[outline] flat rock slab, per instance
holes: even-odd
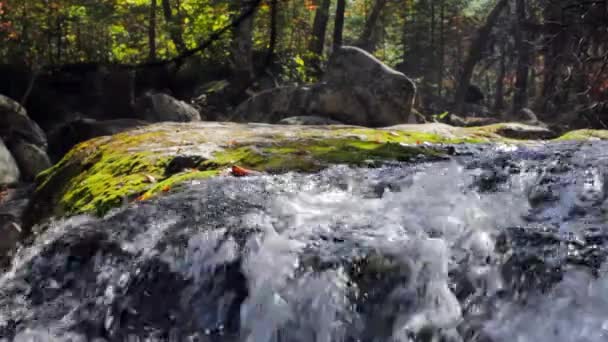
[[[447,158],[450,150],[445,144],[490,142],[527,143],[532,141],[512,139],[522,137],[535,138],[546,137],[547,129],[517,124],[499,124],[483,127],[467,128],[455,127],[444,124],[402,125],[377,129],[340,125],[316,126],[224,123],[213,122],[192,122],[188,123],[159,123],[115,135],[96,138],[77,145],[58,163],[37,177],[37,188],[30,206],[26,212],[24,226],[29,226],[49,216],[67,216],[82,213],[103,215],[113,208],[132,201],[141,201],[178,188],[187,181],[232,174],[226,170],[237,167],[237,175],[290,172],[315,172],[331,165],[339,164],[370,166],[388,162],[418,160],[422,158]],[[577,137],[586,135],[581,132]]]

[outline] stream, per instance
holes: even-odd
[[[0,277],[0,341],[80,341],[325,342],[608,342],[608,167],[608,142],[540,143],[532,146],[490,145],[460,145],[450,160],[388,164],[374,169],[337,166],[313,175],[294,173],[241,178],[223,177],[186,183],[183,190],[115,210],[103,218],[80,216],[50,223],[32,245],[19,251],[10,270]]]

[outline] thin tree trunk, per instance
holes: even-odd
[[[496,23],[503,9],[505,8],[509,1],[507,0],[499,0],[489,14],[483,26],[478,31],[477,36],[470,47],[468,55],[464,63],[463,69],[460,78],[460,82],[456,92],[455,101],[455,113],[461,113],[463,109],[466,95],[475,66],[481,58],[487,44],[492,28]]]
[[[501,54],[498,73],[497,74],[495,89],[494,110],[498,112],[504,110],[504,81],[506,73],[506,52],[505,43],[501,48]]]
[[[526,32],[522,29],[527,19],[525,0],[516,0],[516,14],[517,20],[515,24],[515,40],[516,50],[518,54],[518,58],[516,76],[515,91],[513,99],[513,113],[517,113],[522,109],[528,106],[528,87],[530,58],[530,48]]]
[[[149,59],[150,61],[154,61],[157,59],[156,46],[156,20],[157,0],[151,0],[150,8],[149,23],[148,31]]]
[[[548,111],[549,104],[553,99],[556,94],[557,83],[558,79],[558,73],[560,66],[560,56],[563,52],[563,48],[566,44],[566,36],[561,28],[558,24],[561,20],[561,7],[558,2],[554,1],[547,4],[544,10],[544,19],[545,23],[549,23],[549,31],[545,42],[548,46],[545,51],[544,57],[543,77],[541,95],[536,99],[535,108],[540,114],[542,119],[547,119],[546,114]]]
[[[435,33],[436,19],[435,2],[431,0],[430,4],[431,8],[430,9],[431,22],[430,23],[430,47],[429,51],[430,55],[430,70],[435,71],[436,61],[436,51]]]
[[[344,21],[346,5],[346,0],[337,0],[337,3],[335,15],[334,31],[333,36],[333,50],[335,51],[342,45],[343,35]]]
[[[266,69],[267,68],[272,65],[275,56],[275,52],[277,40],[277,20],[278,4],[278,0],[271,0],[270,11],[270,25],[269,44],[264,65]]]
[[[374,38],[374,32],[383,9],[388,1],[386,0],[375,0],[371,12],[366,21],[364,27],[363,31],[359,39],[358,46],[363,49],[370,52],[374,52],[377,43]]]
[[[404,24],[402,30],[402,57],[404,65],[408,64],[407,63],[409,46],[408,37],[409,32],[409,28],[413,22],[413,14],[411,9],[409,5],[409,0],[404,0],[403,9],[404,7]]]
[[[178,52],[181,53],[187,49],[186,45],[183,39],[183,31],[181,23],[180,16],[173,16],[171,7],[170,0],[162,0],[162,5],[164,17],[167,24],[169,28],[169,34],[172,40],[175,45]]]
[[[329,0],[322,0],[321,5],[317,8],[313,24],[312,34],[309,43],[309,50],[311,53],[310,64],[315,71],[320,71],[320,61],[323,54],[325,39],[329,18],[329,12],[331,1]]]
[[[443,82],[445,63],[445,22],[444,24],[445,18],[445,0],[441,0],[440,17],[440,51],[438,71],[438,87],[437,94],[440,98],[442,96],[443,88]]]
[[[254,15],[252,14],[242,20],[239,25],[235,26],[233,30],[234,36],[232,50],[232,61],[237,74],[237,78],[240,78],[243,85],[247,85],[254,79],[253,52],[253,31]],[[250,0],[235,0],[233,4],[235,10],[239,11],[241,16],[250,10]]]

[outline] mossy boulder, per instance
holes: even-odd
[[[576,130],[568,132],[558,138],[557,140],[565,141],[578,140],[608,140],[608,130],[583,129],[579,129],[581,130]]]
[[[311,126],[193,122],[189,123],[161,123],[114,135],[96,138],[76,145],[58,164],[38,175],[36,191],[25,216],[24,225],[29,227],[44,218],[66,216],[84,213],[103,215],[113,208],[132,201],[145,200],[168,191],[174,191],[189,181],[222,175],[230,175],[227,171],[234,165],[265,173],[300,172],[314,172],[334,164],[343,164],[364,166],[393,161],[408,161],[422,156],[432,158],[445,157],[447,149],[437,144],[453,144],[498,141],[517,142],[500,135],[500,127],[459,128],[442,124],[402,125],[379,129],[340,125],[324,126]]]

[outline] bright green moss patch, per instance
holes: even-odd
[[[176,189],[185,182],[200,179],[207,179],[219,175],[221,171],[219,170],[211,170],[205,171],[193,170],[189,170],[184,172],[173,175],[155,184],[144,193],[139,199],[144,200],[148,199],[153,196]]]
[[[332,137],[336,139],[357,139],[365,141],[372,141],[382,143],[400,143],[413,145],[426,142],[431,143],[457,144],[464,143],[474,143],[481,142],[479,138],[466,135],[458,136],[448,136],[436,133],[412,131],[393,129],[350,128],[333,128],[321,133],[312,131],[313,132],[301,134],[303,138],[311,138],[315,139]]]
[[[595,139],[608,140],[608,130],[581,129],[582,130],[577,130],[569,132],[563,135],[555,140],[561,141],[574,140],[582,140]]]
[[[101,215],[105,214],[108,210],[131,200],[150,187],[153,180],[163,177],[165,167],[169,160],[165,158],[158,158],[148,152],[132,152],[114,153],[107,151],[98,152],[101,154],[99,161],[72,179],[69,187],[60,200],[61,207],[68,214],[91,212]]]
[[[34,199],[41,216],[53,215],[58,216],[73,215],[83,213],[94,213],[98,215],[102,215],[112,208],[131,200],[149,187],[152,179],[163,177],[165,167],[171,158],[149,152],[131,152],[130,149],[144,142],[149,143],[152,138],[150,135],[143,137],[133,135],[121,134],[110,140],[106,137],[93,140],[79,144],[74,148],[58,163],[51,168],[38,175],[37,180],[38,187]]]
[[[418,155],[439,155],[436,150],[412,146],[408,146],[393,142],[385,143],[373,141],[363,141],[356,139],[326,139],[320,140],[285,141],[257,146],[243,146],[216,153],[215,158],[207,163],[219,166],[239,165],[259,171],[272,173],[290,171],[298,171],[309,172],[316,171],[333,164],[365,165],[370,162],[387,161],[406,161]]]

